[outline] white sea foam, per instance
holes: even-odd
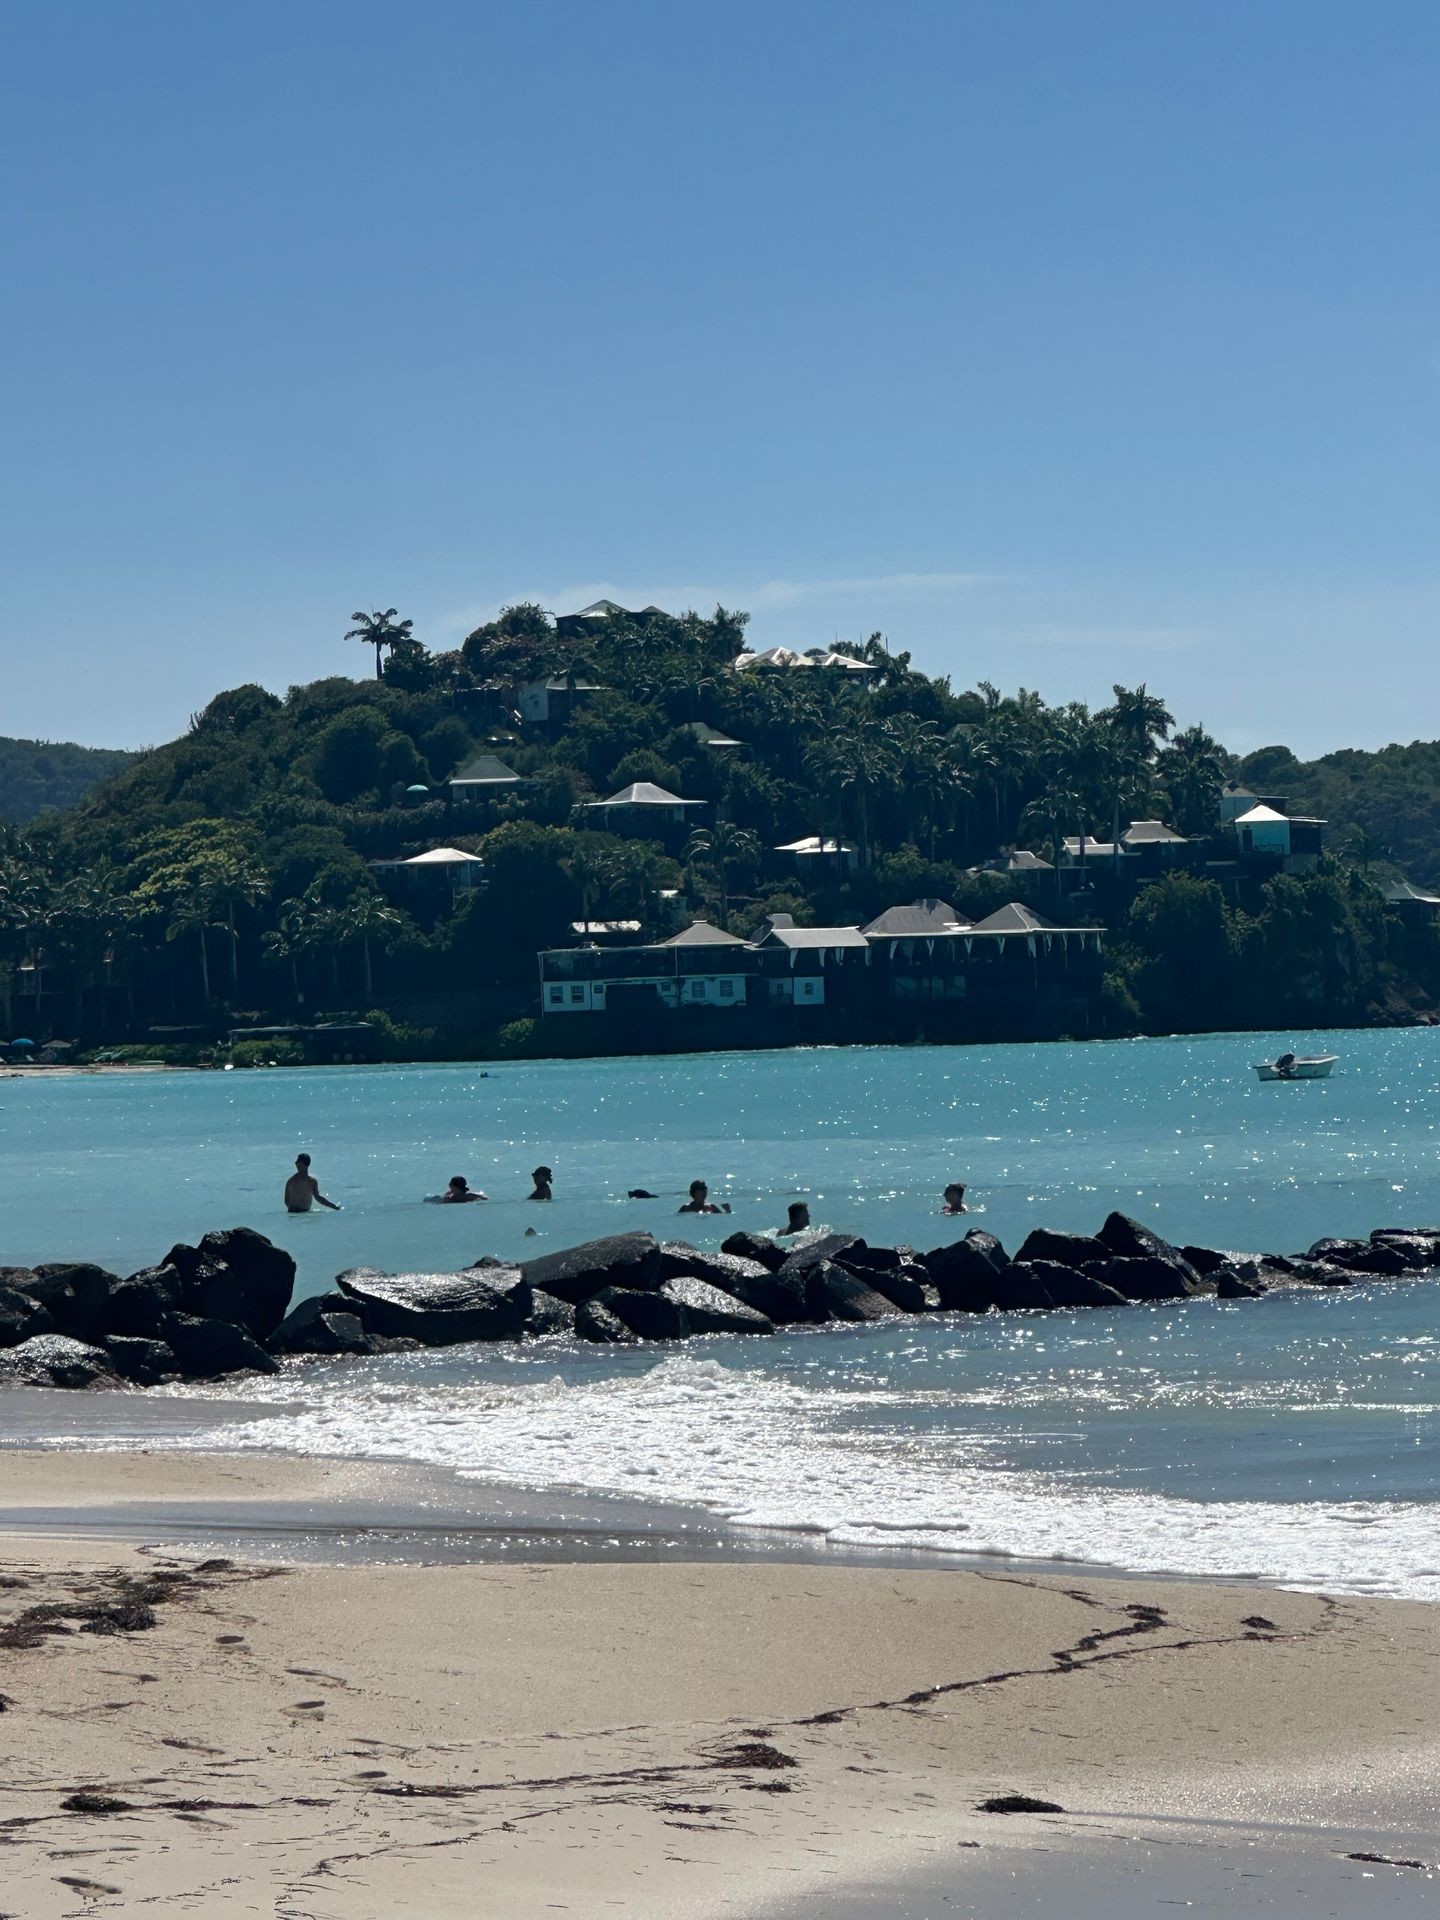
[[[194,1445],[431,1462],[477,1479],[540,1488],[577,1488],[705,1507],[739,1527],[819,1532],[838,1544],[1084,1562],[1148,1572],[1263,1579],[1293,1587],[1440,1599],[1440,1543],[1434,1506],[1415,1502],[1186,1500],[1149,1492],[1115,1491],[996,1463],[995,1441],[945,1424],[920,1429],[887,1411],[896,1396],[844,1386],[817,1389],[774,1374],[732,1368],[691,1352],[599,1379],[527,1376],[515,1381],[436,1379],[430,1356],[354,1367],[318,1367],[244,1390],[274,1400],[274,1411],[196,1436]]]

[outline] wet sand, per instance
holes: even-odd
[[[421,1565],[260,1565],[184,1546],[99,1538],[96,1518],[202,1499],[305,1503],[357,1495],[356,1470],[331,1461],[59,1452],[0,1454],[8,1522],[44,1515],[44,1529],[0,1536],[0,1674],[6,1909],[32,1917],[143,1910],[370,1920],[402,1914],[855,1915],[1173,1911],[1173,1903],[1345,1912],[1354,1888],[1379,1913],[1434,1887],[1418,1837],[1440,1829],[1440,1609],[1221,1585],[684,1558]],[[978,1812],[986,1797],[1019,1793],[1058,1804],[1063,1814]],[[1351,1849],[1424,1860],[1421,1869],[1344,1861]]]

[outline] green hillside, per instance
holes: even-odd
[[[136,755],[118,750],[91,748],[71,743],[0,737],[0,821],[22,825],[46,810],[64,809],[75,805],[99,783],[129,765]]]

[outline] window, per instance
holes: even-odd
[[[551,985],[548,990],[549,1004],[553,1006],[564,1005],[564,990],[562,986]]]
[[[706,997],[707,983],[703,980],[696,979],[691,984],[692,997],[702,999]]]
[[[585,987],[576,985],[570,988],[570,1000],[572,1005],[583,1005],[585,1001]]]
[[[734,997],[734,993],[735,989],[733,980],[726,979],[719,982],[719,992],[722,997]]]

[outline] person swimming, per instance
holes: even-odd
[[[551,1169],[545,1166],[539,1166],[532,1172],[533,1190],[527,1197],[530,1201],[547,1202],[553,1199],[552,1189],[553,1175]]]
[[[808,1204],[804,1202],[791,1202],[788,1207],[788,1216],[787,1225],[777,1231],[777,1237],[787,1237],[807,1230],[812,1226]]]
[[[449,1204],[486,1201],[488,1197],[483,1192],[470,1188],[465,1176],[454,1176],[448,1183],[446,1191],[438,1197],[441,1203]]]
[[[294,1215],[307,1212],[316,1204],[329,1210],[342,1210],[339,1206],[320,1193],[317,1179],[310,1173],[311,1157],[302,1152],[296,1157],[295,1170],[285,1183],[283,1198],[286,1210]]]
[[[708,1186],[704,1181],[696,1180],[689,1183],[689,1200],[678,1209],[679,1214],[711,1214],[730,1213],[729,1203],[715,1204],[708,1199]]]
[[[953,1182],[944,1187],[942,1212],[947,1215],[957,1215],[967,1212],[964,1199],[966,1188],[965,1183]]]

